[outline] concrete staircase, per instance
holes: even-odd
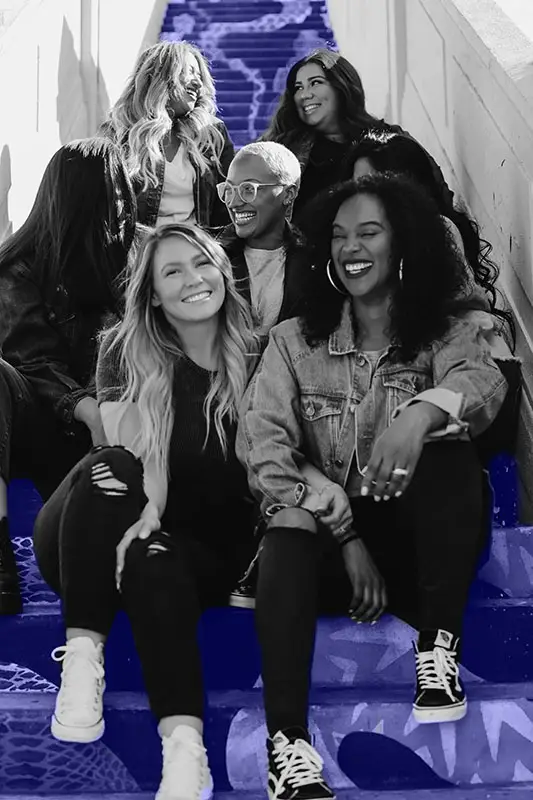
[[[413,630],[389,615],[375,626],[356,625],[344,618],[320,620],[314,662],[310,720],[329,780],[343,800],[360,797],[366,800],[525,800],[533,795],[533,529],[517,526],[516,464],[502,455],[490,467],[495,492],[493,541],[472,590],[465,628],[463,677],[468,687],[469,711],[463,722],[419,727],[411,716],[414,661],[412,646]],[[139,664],[126,617],[118,616],[106,649],[106,733],[101,741],[91,745],[68,745],[54,741],[48,730],[60,668],[50,659],[50,651],[65,640],[58,602],[40,579],[33,555],[30,531],[41,501],[30,483],[15,480],[10,487],[11,528],[23,581],[24,614],[0,620],[0,800],[35,800],[40,797],[80,800],[145,800],[152,797],[160,776],[160,744],[144,694]],[[265,128],[290,65],[316,45],[333,42],[324,0],[186,0],[169,4],[161,38],[193,40],[211,60],[221,112],[237,147],[255,139]],[[266,768],[259,657],[252,612],[227,608],[206,613],[200,631],[208,704],[206,739],[218,800],[263,800]]]
[[[218,106],[237,148],[257,138],[267,126],[285,81],[290,65],[317,46],[334,46],[333,35],[329,25],[325,0],[216,0],[187,0],[169,3],[160,39],[173,40],[185,39],[196,44],[209,59],[216,84]]]
[[[313,671],[311,728],[325,761],[327,776],[342,798],[406,798],[418,800],[428,797],[457,798],[526,798],[533,789],[533,666],[531,633],[533,620],[533,529],[516,526],[516,518],[509,527],[495,526],[490,551],[472,591],[465,627],[463,677],[468,687],[469,711],[464,721],[437,726],[418,726],[411,716],[413,678],[412,629],[389,615],[375,626],[355,625],[345,618],[323,618],[319,623]],[[124,615],[118,616],[106,650],[106,733],[100,742],[87,746],[57,743],[48,732],[60,667],[49,659],[52,648],[64,642],[59,603],[41,581],[32,553],[31,529],[41,501],[30,483],[15,480],[9,488],[14,540],[24,584],[24,614],[0,620],[2,651],[0,666],[0,800],[66,796],[80,800],[88,795],[136,800],[152,796],[160,776],[160,744],[147,704],[129,625]],[[206,613],[200,632],[208,701],[206,739],[218,797],[239,800],[264,799],[265,757],[259,657],[252,612],[227,608]],[[491,470],[498,494],[503,458]]]

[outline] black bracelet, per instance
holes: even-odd
[[[342,547],[349,542],[361,539],[361,535],[351,528],[344,533],[337,537],[336,537],[339,544]]]

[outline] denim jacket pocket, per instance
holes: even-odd
[[[386,396],[386,404],[387,424],[388,426],[392,423],[394,410],[403,403],[411,399],[423,391],[431,385],[431,381],[430,376],[421,371],[403,369],[399,372],[387,373],[382,376],[382,382]]]
[[[338,396],[302,391],[300,408],[302,422],[308,453],[313,463],[319,464],[324,468],[328,455],[336,450],[340,433],[344,398]]]

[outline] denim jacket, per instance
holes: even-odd
[[[344,487],[352,469],[358,472],[357,488],[362,482],[361,472],[370,459],[374,443],[402,410],[414,401],[428,401],[450,414],[446,426],[429,434],[428,439],[447,437],[467,439],[483,432],[494,419],[504,400],[507,388],[506,380],[490,357],[489,348],[478,325],[465,319],[455,321],[445,339],[420,352],[410,364],[402,364],[392,358],[393,348],[389,347],[380,357],[373,378],[369,359],[355,346],[349,299],[344,307],[340,324],[327,341],[313,348],[308,346],[301,331],[299,319],[290,319],[273,328],[262,360],[244,396],[237,436],[237,455],[247,468],[251,491],[260,502],[263,516],[270,516],[282,508],[299,505],[305,496],[306,488],[299,468],[304,461],[311,463],[332,481]]]
[[[67,427],[72,423],[74,407],[84,396],[95,396],[93,384],[98,330],[110,321],[111,314],[96,311],[88,313],[73,312],[65,288],[58,286],[50,299],[45,298],[29,265],[19,263],[6,266],[0,272],[0,345],[3,357],[28,380],[39,400],[52,409],[57,418]]]

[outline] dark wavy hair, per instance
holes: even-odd
[[[364,88],[358,72],[349,61],[337,52],[324,48],[318,48],[294,64],[288,73],[285,90],[281,97],[268,129],[260,139],[281,142],[290,148],[292,143],[297,142],[304,135],[314,134],[313,129],[302,121],[298,115],[294,99],[296,79],[298,71],[307,64],[316,64],[322,68],[327,79],[335,91],[338,99],[339,117],[339,128],[347,142],[357,139],[366,128],[373,127],[387,129],[385,123],[373,116],[366,110]]]
[[[10,236],[0,247],[0,269],[22,262],[28,264],[45,298],[50,299],[59,287],[63,287],[73,308],[89,306],[114,312],[119,306],[119,282],[135,232],[136,212],[135,196],[118,147],[103,137],[74,141],[60,148],[47,165],[29,216],[19,230]]]
[[[302,330],[308,344],[313,347],[326,340],[340,324],[342,310],[347,296],[334,289],[327,277],[326,268],[331,252],[332,227],[339,208],[347,200],[358,195],[371,195],[381,203],[392,230],[392,256],[390,322],[389,331],[397,360],[406,363],[412,361],[420,351],[446,335],[453,317],[469,309],[467,301],[457,299],[465,284],[465,272],[449,232],[435,203],[419,185],[405,176],[386,172],[343,183],[322,194],[315,204],[313,234],[310,243],[314,256],[314,266],[305,285],[301,318]],[[357,318],[353,315],[354,336],[358,333]],[[403,263],[403,279],[399,279],[400,259]]]
[[[489,242],[481,238],[478,225],[463,209],[454,206],[451,193],[446,183],[438,183],[429,155],[417,141],[406,135],[382,130],[370,130],[365,133],[359,141],[348,152],[343,173],[347,180],[351,179],[355,164],[358,160],[364,158],[369,161],[374,170],[381,172],[388,171],[405,174],[423,186],[435,202],[441,214],[451,220],[460,232],[467,261],[472,270],[474,280],[487,294],[491,312],[502,319],[508,324],[514,341],[514,323],[511,313],[496,307],[498,295],[495,285],[499,275],[499,269],[489,256],[493,248]]]

